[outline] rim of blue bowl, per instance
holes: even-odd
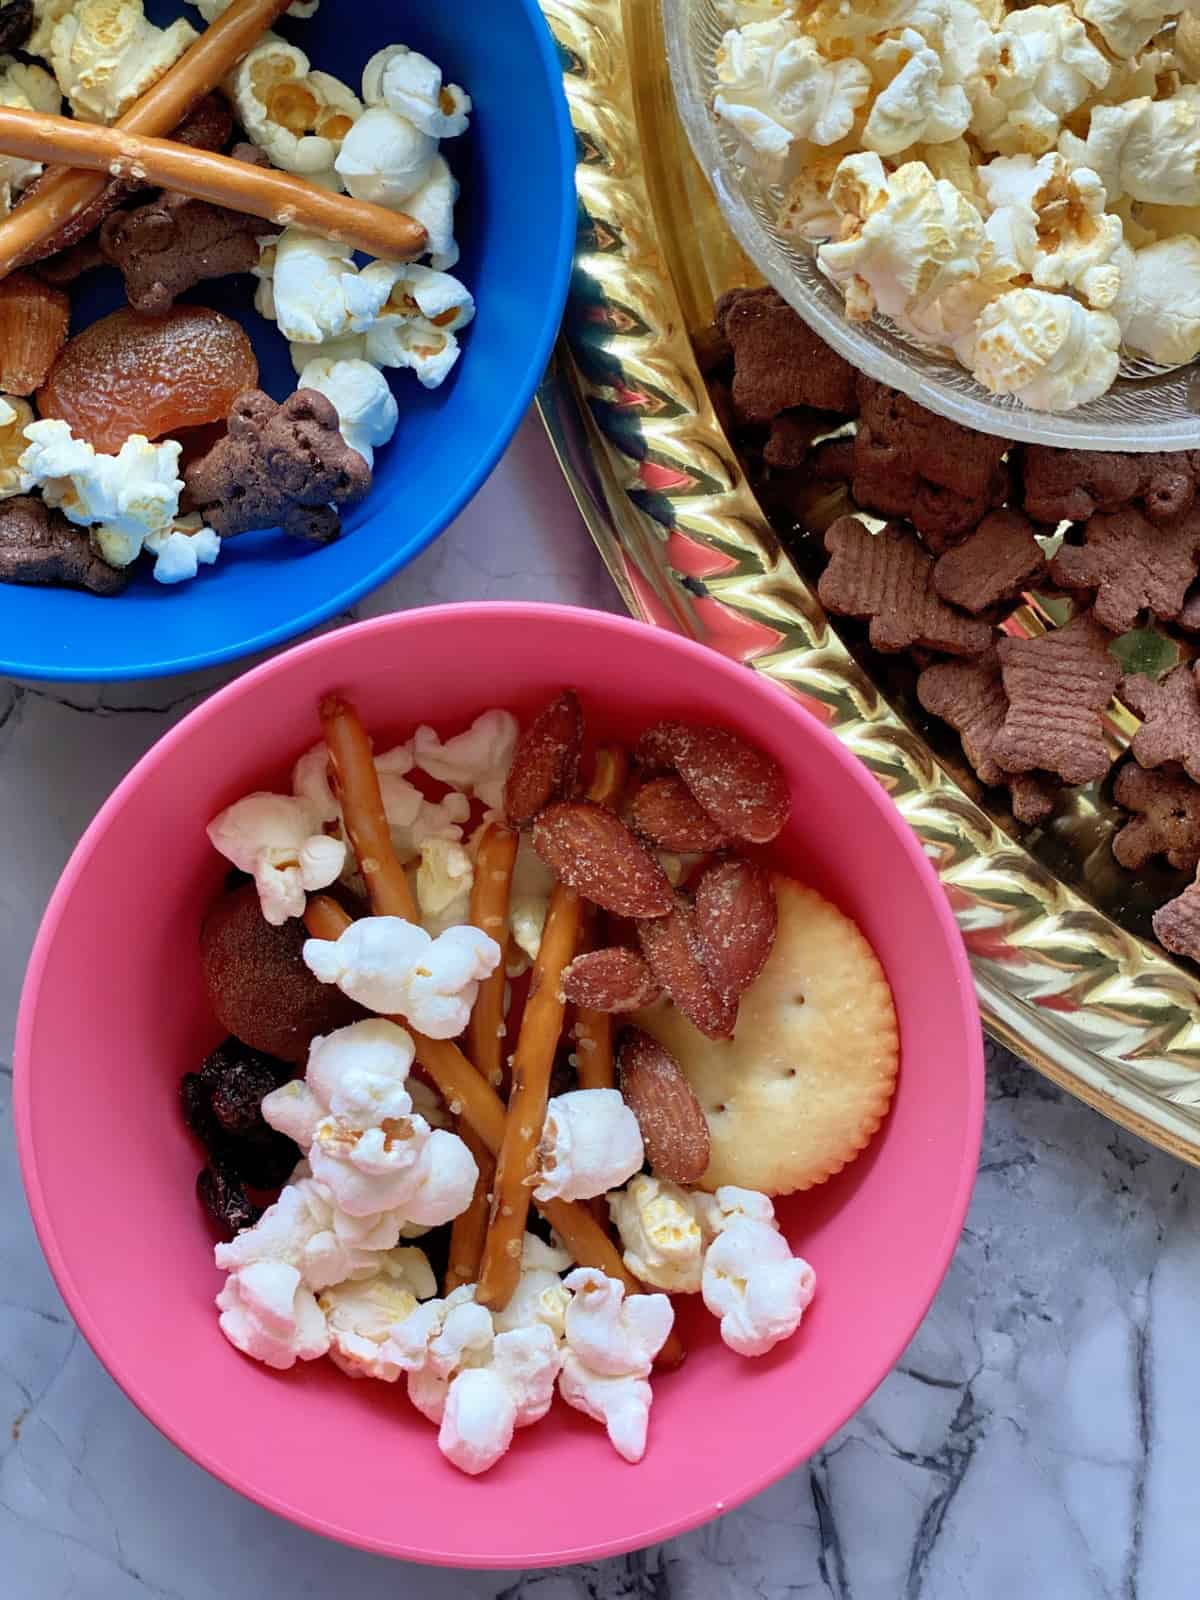
[[[548,365],[565,309],[577,233],[575,182],[576,148],[557,46],[537,0],[515,0],[527,18],[551,91],[554,125],[546,130],[558,145],[561,194],[561,220],[552,263],[552,288],[524,376],[499,416],[490,441],[471,472],[464,476],[439,512],[407,544],[402,554],[379,562],[359,578],[294,617],[235,643],[153,664],[57,666],[14,660],[0,653],[0,674],[29,680],[59,682],[102,682],[158,679],[238,661],[278,645],[288,643],[346,610],[415,560],[458,517],[488,479],[514,437]]]

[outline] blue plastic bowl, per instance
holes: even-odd
[[[574,148],[556,48],[534,0],[410,0],[384,5],[325,0],[310,21],[283,21],[278,29],[307,53],[315,68],[333,73],[359,92],[362,68],[375,50],[399,41],[427,54],[470,93],[475,106],[468,133],[442,145],[462,192],[455,216],[462,258],[454,270],[476,296],[477,318],[463,333],[460,361],[443,387],[427,392],[409,371],[390,372],[401,415],[394,441],[376,452],[373,489],[344,516],[344,537],[326,548],[310,548],[275,531],[246,534],[227,543],[217,564],[191,582],[164,587],[141,565],[125,594],[110,599],[64,590],[0,584],[0,673],[63,680],[155,677],[233,660],[287,640],[341,612],[410,561],[450,523],[490,473],[517,428],[546,364],[563,310],[575,231]],[[252,279],[203,283],[183,298],[236,315],[252,336],[265,390],[280,400],[297,385],[284,339],[252,310]],[[73,296],[73,333],[125,301],[118,276],[107,269],[84,280]],[[158,24],[179,15],[200,26],[195,8],[168,2],[146,8]]]

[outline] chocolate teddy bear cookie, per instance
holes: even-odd
[[[110,215],[99,230],[100,254],[123,274],[128,304],[141,313],[158,316],[170,309],[178,295],[202,281],[250,271],[259,259],[258,238],[280,231],[276,224],[178,193],[165,192],[146,204]],[[230,155],[248,164],[269,166],[264,154],[253,144],[236,144]]]
[[[0,582],[35,584],[57,584],[84,589],[101,596],[116,595],[126,588],[128,573],[109,566],[92,550],[86,531],[70,523],[60,511],[48,507],[39,497],[18,496],[0,502]]]
[[[361,498],[371,487],[372,475],[362,455],[347,445],[340,432],[338,414],[328,398],[313,389],[299,389],[279,405],[261,390],[249,390],[238,397],[229,414],[227,435],[184,471],[190,505],[223,538],[258,529],[281,527],[285,532],[313,543],[326,543],[337,537],[341,527],[338,506]]]

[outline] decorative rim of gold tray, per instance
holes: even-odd
[[[1132,936],[1055,876],[970,798],[887,702],[827,623],[816,596],[794,569],[757,504],[709,401],[688,333],[713,286],[698,252],[669,246],[707,231],[710,254],[727,248],[730,283],[743,263],[675,117],[656,0],[540,0],[559,48],[578,147],[579,239],[564,337],[539,398],[542,415],[585,520],[632,614],[714,645],[761,670],[802,698],[872,770],[918,834],[947,888],[970,954],[987,1029],[1053,1080],[1116,1122],[1186,1160],[1200,1165],[1200,979],[1171,962],[1154,943]]]

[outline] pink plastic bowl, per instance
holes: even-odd
[[[976,1169],[982,1110],[982,1040],[967,961],[941,886],[882,788],[800,705],[760,676],[701,647],[621,618],[559,607],[471,604],[392,615],[326,635],[261,666],[219,692],[167,734],[120,785],[79,844],[48,908],[27,974],[16,1040],[16,1131],[29,1202],[45,1253],[67,1304],[100,1359],[142,1412],[196,1461],[243,1494],[313,1530],[381,1553],[455,1566],[524,1567],[612,1555],[678,1533],[747,1498],[818,1449],[888,1373],[931,1302],[957,1241]],[[797,1337],[756,1363],[729,1353],[697,1300],[678,1302],[689,1358],[680,1372],[656,1379],[648,1454],[638,1468],[620,1461],[598,1425],[560,1405],[484,1478],[465,1478],[439,1457],[433,1428],[408,1406],[402,1389],[347,1380],[325,1362],[278,1375],[236,1354],[218,1331],[210,1234],[192,1191],[199,1158],[178,1114],[177,1083],[219,1036],[204,1002],[197,952],[198,919],[224,877],[203,829],[215,811],[250,790],[284,781],[292,760],[315,740],[317,697],[335,686],[350,691],[375,733],[404,735],[421,720],[450,731],[492,704],[527,712],[566,682],[578,687],[595,731],[623,739],[665,714],[732,726],[774,753],[788,771],[795,807],[778,858],[856,917],[882,959],[897,997],[903,1060],[892,1114],[865,1155],[837,1179],[780,1207],[789,1238],[817,1268],[819,1293]]]

